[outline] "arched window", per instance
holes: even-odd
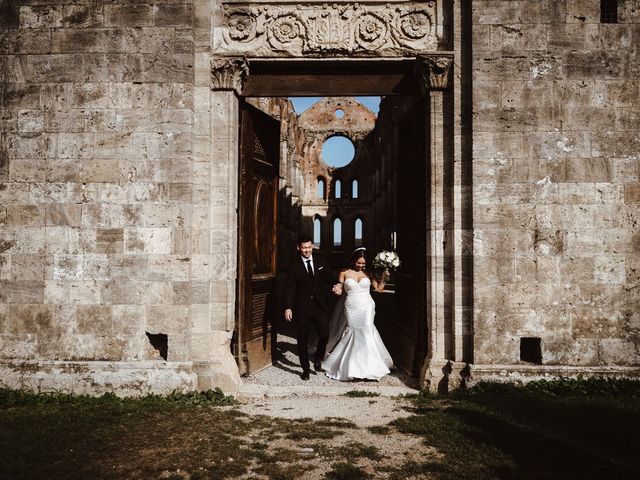
[[[359,193],[358,190],[358,180],[356,179],[355,178],[352,182],[352,198],[354,199],[358,198]]]
[[[325,199],[326,186],[326,183],[323,177],[318,177],[317,180],[317,195],[316,193],[317,198]]]
[[[341,180],[337,179],[336,179],[334,183],[334,198],[338,199],[341,198],[341,190],[342,184]]]
[[[342,220],[339,218],[335,218],[333,224],[333,245],[336,246],[341,246],[342,240]]]
[[[363,240],[363,223],[362,219],[358,218],[357,217],[354,223],[354,242],[355,246],[362,246]]]
[[[313,221],[313,242],[316,247],[320,247],[321,245],[321,222],[320,217],[316,216]]]

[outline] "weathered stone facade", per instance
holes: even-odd
[[[619,1],[618,24],[600,22],[600,1],[551,2],[473,2],[473,100],[474,360],[476,371],[497,374],[515,370],[497,366],[519,364],[521,337],[541,338],[542,365],[533,371],[561,373],[599,371],[603,366],[636,367],[640,362],[639,340],[640,330],[640,201],[639,192],[640,140],[638,133],[640,46],[640,4],[635,1]]]
[[[92,392],[114,389],[125,393],[219,387],[230,391],[242,384],[229,347],[234,326],[237,256],[238,96],[251,69],[251,59],[360,58],[371,62],[428,55],[419,68],[429,107],[432,153],[430,255],[432,303],[426,312],[430,348],[423,376],[428,380],[448,365],[452,383],[467,364],[474,378],[596,373],[637,375],[640,358],[640,140],[637,127],[640,108],[640,5],[637,0],[620,0],[617,24],[601,23],[599,0],[494,0],[467,2],[339,2],[330,6],[207,1],[17,1],[3,2],[0,11],[1,122],[0,127],[0,379],[7,386]],[[540,339],[541,365],[521,360],[521,338]],[[168,334],[166,363],[150,344],[144,332]]]

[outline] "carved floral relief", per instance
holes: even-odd
[[[296,56],[320,56],[329,52],[336,55],[363,56],[379,56],[405,54],[412,55],[418,52],[437,50],[437,39],[435,34],[436,2],[422,2],[396,4],[370,3],[299,4],[283,3],[232,3],[224,4],[221,24],[216,26],[216,53],[224,55],[245,55],[253,57]]]

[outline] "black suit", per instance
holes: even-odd
[[[297,331],[298,352],[303,372],[309,372],[308,340],[310,328],[316,328],[318,335],[318,343],[314,361],[317,362],[323,360],[329,335],[329,309],[332,284],[328,269],[320,259],[314,255],[313,260],[314,276],[309,275],[306,265],[299,255],[290,265],[287,275],[285,289],[285,309],[292,309],[293,319],[296,323]]]

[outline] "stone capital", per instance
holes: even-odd
[[[450,72],[453,61],[453,55],[434,54],[432,55],[419,55],[416,59],[415,71],[423,93],[433,90],[444,90],[449,88],[450,84]]]
[[[249,72],[249,65],[247,60],[242,57],[216,57],[211,60],[211,88],[215,91],[234,91],[237,95],[241,95],[244,86],[244,82]]]

